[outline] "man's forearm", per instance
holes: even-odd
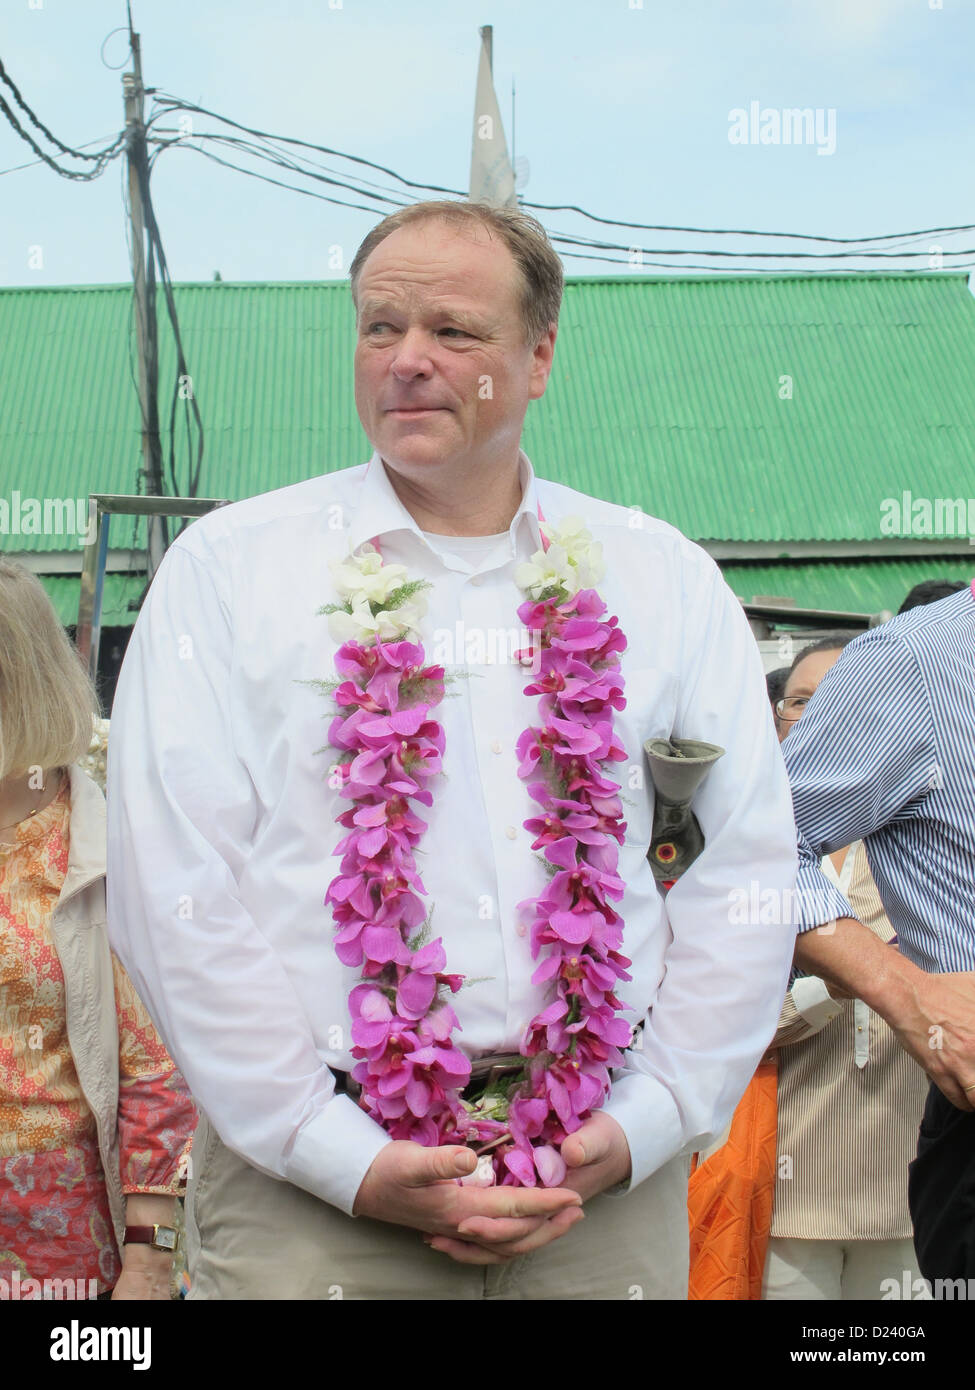
[[[794,962],[806,972],[820,976],[845,994],[862,1000],[892,1025],[899,1019],[905,1006],[914,1001],[914,979],[924,973],[855,918],[841,918],[837,921],[798,934]]]

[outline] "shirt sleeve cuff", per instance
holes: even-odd
[[[842,1011],[842,1004],[831,997],[824,981],[817,976],[799,977],[793,983],[790,993],[797,1010],[808,1025],[818,1031],[825,1026]]]
[[[797,932],[801,933],[836,921],[840,918],[856,916],[844,895],[829,882],[817,863],[804,862],[801,857],[796,881],[795,912]]]
[[[631,1174],[628,1180],[606,1191],[603,1195],[625,1195],[664,1164],[680,1152],[684,1143],[683,1128],[678,1110],[670,1094],[662,1084],[646,1074],[626,1071],[613,1084],[608,1100],[602,1109],[622,1127],[631,1156]]]
[[[346,1095],[335,1095],[299,1132],[287,1161],[285,1177],[291,1182],[352,1216],[354,1203],[363,1178],[380,1150],[391,1141],[385,1131]]]

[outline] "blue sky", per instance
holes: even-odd
[[[971,97],[971,55],[975,50],[975,5],[965,0],[841,0],[738,0],[559,0],[427,0],[411,6],[385,0],[298,0],[132,0],[146,83],[211,108],[246,124],[315,141],[374,160],[416,180],[466,189],[480,24],[494,24],[495,81],[505,121],[509,119],[512,75],[518,84],[516,151],[530,163],[523,199],[578,204],[601,215],[651,223],[799,231],[841,237],[975,222],[975,105]],[[309,280],[339,277],[377,215],[330,206],[218,168],[194,152],[173,148],[162,153],[153,176],[154,201],[174,279]],[[124,0],[1,0],[0,58],[34,111],[69,145],[114,135],[122,124],[121,74],[102,65],[101,42],[125,17]],[[91,185],[68,182],[42,166],[0,175],[0,285],[119,283],[129,278],[121,160]],[[756,102],[764,109],[805,108],[835,111],[836,151],[822,156],[813,145],[731,144],[729,113]],[[659,246],[703,244],[669,234],[602,228],[572,213],[541,213],[549,230]],[[31,153],[0,118],[0,171],[32,159]],[[627,273],[629,267],[564,257],[568,275]],[[108,63],[124,61],[126,36],[117,33],[104,48]],[[975,245],[975,232],[940,240],[945,248]]]

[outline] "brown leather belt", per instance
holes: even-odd
[[[503,1076],[520,1071],[526,1061],[522,1054],[493,1054],[471,1060],[471,1080],[461,1094],[464,1099],[471,1099],[469,1092],[479,1092]],[[336,1094],[347,1094],[354,1099],[358,1098],[361,1088],[348,1071],[331,1068],[335,1081]],[[635,1028],[634,1041],[643,1028],[643,1021]]]

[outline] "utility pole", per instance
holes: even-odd
[[[143,115],[144,91],[142,77],[140,36],[132,31],[130,22],[130,42],[133,70],[123,74],[127,144],[128,184],[137,351],[137,375],[142,433],[143,470],[147,496],[164,495],[157,405],[158,367],[154,346],[157,336],[149,331],[150,324],[155,325],[155,290],[154,285],[151,304],[147,288],[143,181],[148,181],[148,153]],[[168,532],[164,517],[150,516],[147,522],[147,579],[151,581],[168,547]]]

